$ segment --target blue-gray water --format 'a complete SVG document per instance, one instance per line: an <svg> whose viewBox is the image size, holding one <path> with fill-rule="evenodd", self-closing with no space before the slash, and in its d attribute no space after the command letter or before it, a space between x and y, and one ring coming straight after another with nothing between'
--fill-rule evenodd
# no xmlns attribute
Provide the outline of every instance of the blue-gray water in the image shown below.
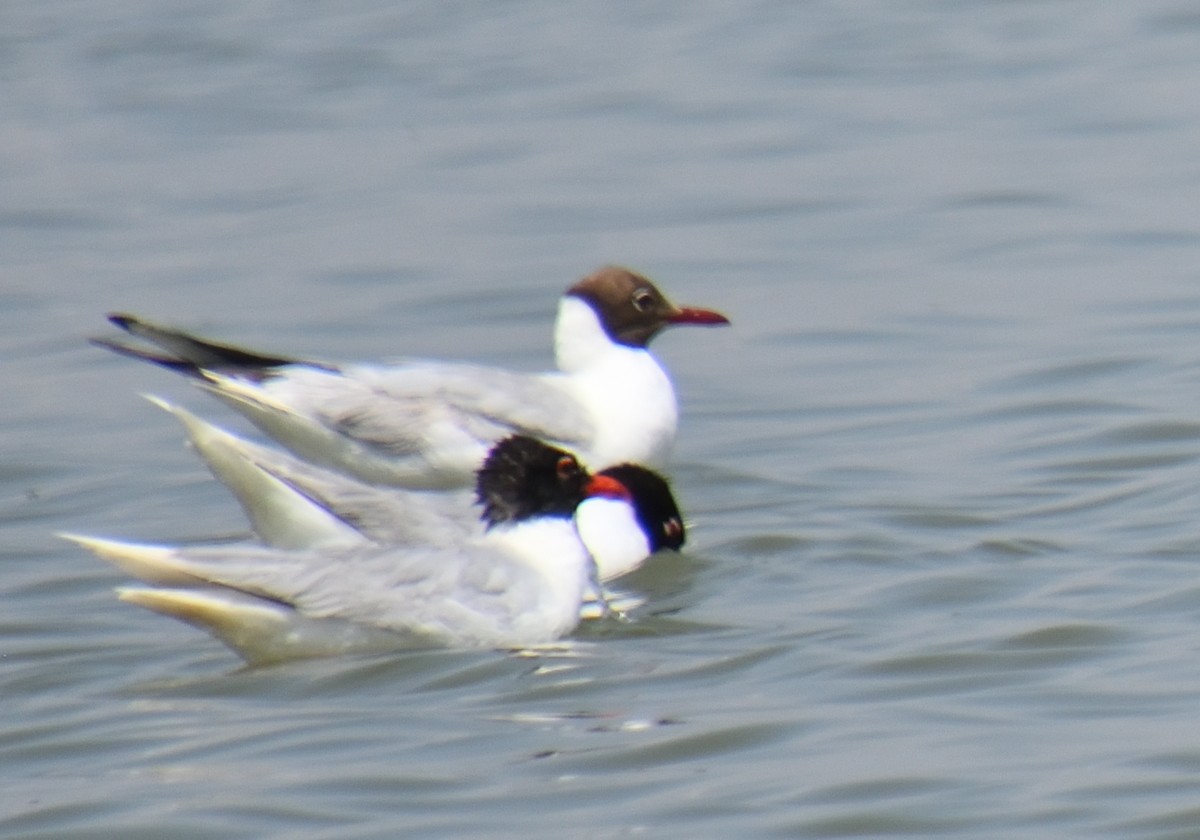
<svg viewBox="0 0 1200 840"><path fill-rule="evenodd" d="M601 4L9 0L0 12L0 836L14 838L735 837L1200 838L1200 16L1190 2L786 2ZM605 261L644 269L674 298L727 311L733 329L668 333L656 345L677 379L685 406L674 478L693 528L689 553L657 562L630 583L651 601L631 625L586 633L567 655L537 659L441 651L244 669L224 647L192 629L116 601L121 575L50 535L61 529L175 542L244 534L240 512L183 447L179 428L136 394L161 392L236 427L235 419L167 375L85 345L114 308L152 315L265 349L342 359L411 354L481 358L533 369L549 363L549 325L558 292Z"/></svg>

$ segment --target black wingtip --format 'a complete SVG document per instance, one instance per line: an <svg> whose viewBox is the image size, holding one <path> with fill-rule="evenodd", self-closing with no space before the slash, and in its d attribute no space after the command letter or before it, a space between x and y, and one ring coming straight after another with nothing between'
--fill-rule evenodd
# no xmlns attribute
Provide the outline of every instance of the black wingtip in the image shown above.
<svg viewBox="0 0 1200 840"><path fill-rule="evenodd" d="M106 316L108 321L123 331L158 347L162 353L143 351L118 342L100 340L99 345L124 355L143 359L169 368L191 372L195 370L233 371L250 376L269 376L274 369L297 363L297 359L260 353L198 337L173 327L162 326L124 312L109 312ZM314 366L328 367L319 363L309 363Z"/></svg>
<svg viewBox="0 0 1200 840"><path fill-rule="evenodd" d="M189 361L157 353L114 340L100 337L91 337L87 340L93 345L127 357L145 361L182 374L198 377L203 376L200 368Z"/></svg>
<svg viewBox="0 0 1200 840"><path fill-rule="evenodd" d="M125 313L115 312L106 313L106 317L109 322L124 330L129 331L138 319L134 316Z"/></svg>

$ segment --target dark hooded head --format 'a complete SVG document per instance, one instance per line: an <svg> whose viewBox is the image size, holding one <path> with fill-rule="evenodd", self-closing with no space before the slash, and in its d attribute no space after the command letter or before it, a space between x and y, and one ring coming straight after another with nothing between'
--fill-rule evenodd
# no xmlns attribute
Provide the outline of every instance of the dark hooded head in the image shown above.
<svg viewBox="0 0 1200 840"><path fill-rule="evenodd" d="M667 482L661 475L639 465L623 464L600 471L599 475L613 477L628 490L637 518L649 540L652 553L661 549L677 550L685 543L685 530L681 514Z"/></svg>
<svg viewBox="0 0 1200 840"><path fill-rule="evenodd" d="M583 498L589 476L573 455L529 436L513 435L495 444L477 473L476 492L477 500L483 507L482 518L489 526L544 516L570 517Z"/></svg>

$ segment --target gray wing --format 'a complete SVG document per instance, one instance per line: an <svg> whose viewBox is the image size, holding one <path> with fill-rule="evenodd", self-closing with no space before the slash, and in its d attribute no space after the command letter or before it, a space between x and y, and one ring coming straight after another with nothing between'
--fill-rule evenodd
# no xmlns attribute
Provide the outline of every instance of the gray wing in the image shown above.
<svg viewBox="0 0 1200 840"><path fill-rule="evenodd" d="M244 451L255 467L272 476L325 512L359 532L367 539L391 545L408 545L419 544L445 546L461 544L468 537L482 533L481 510L474 503L474 493L464 490L454 490L438 493L420 492L370 485L327 469L310 464L286 453L242 440Z"/></svg>
<svg viewBox="0 0 1200 840"><path fill-rule="evenodd" d="M311 464L285 452L240 437L154 396L151 401L173 414L182 423L193 446L212 471L237 497L258 535L272 547L304 549L322 545L369 540L391 544L455 545L483 531L480 514L470 491L448 491L436 494L377 487Z"/></svg>
<svg viewBox="0 0 1200 840"><path fill-rule="evenodd" d="M304 459L337 469L368 482L427 488L441 488L472 485L474 473L495 441L514 433L525 433L585 454L595 439L590 415L567 390L562 374L519 374L471 365L425 363L403 367L360 365L337 369L300 365L285 366L259 381L206 372L200 384L235 408L266 433Z"/></svg>
<svg viewBox="0 0 1200 840"><path fill-rule="evenodd" d="M322 371L299 370L267 385L269 392L287 402L302 403L340 433L396 456L471 443L487 445L510 434L521 433L575 447L589 444L594 433L590 418L576 400L557 384L558 374L522 374L481 366L438 363L418 363L402 366L355 365L341 368L339 378Z"/></svg>
<svg viewBox="0 0 1200 840"><path fill-rule="evenodd" d="M178 567L210 582L291 604L310 617L343 619L404 633L464 644L504 644L511 635L515 620L537 609L539 586L527 568L481 547L467 546L452 555L436 549L357 548L339 552L290 552L252 546L232 547L183 549L176 552Z"/></svg>

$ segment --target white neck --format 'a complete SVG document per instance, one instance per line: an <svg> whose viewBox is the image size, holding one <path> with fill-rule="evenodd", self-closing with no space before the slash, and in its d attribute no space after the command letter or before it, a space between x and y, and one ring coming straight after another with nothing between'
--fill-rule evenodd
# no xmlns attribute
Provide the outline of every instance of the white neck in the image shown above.
<svg viewBox="0 0 1200 840"><path fill-rule="evenodd" d="M508 550L511 556L531 570L540 578L544 593L538 616L527 616L530 621L546 621L559 626L559 631L564 632L574 626L582 600L594 574L593 562L582 542L572 520L558 517L548 517L497 526L488 532L485 539ZM525 619L517 616L518 624Z"/></svg>
<svg viewBox="0 0 1200 840"><path fill-rule="evenodd" d="M597 497L584 500L576 509L575 524L581 538L594 560L601 580L607 580L627 573L637 568L651 553L649 542L640 525L630 504L621 500Z"/></svg>
<svg viewBox="0 0 1200 840"><path fill-rule="evenodd" d="M604 330L591 306L575 296L565 296L560 302L555 331L555 349L559 369L568 376L559 384L577 399L593 422L594 436L587 450L578 452L593 470L627 461L659 466L667 460L675 434L678 410L671 382L653 355L646 348L636 348L613 342Z"/></svg>
<svg viewBox="0 0 1200 840"><path fill-rule="evenodd" d="M582 299L569 294L560 300L554 335L556 359L559 369L565 372L574 372L588 367L614 350L616 346L605 331L592 307Z"/></svg>

